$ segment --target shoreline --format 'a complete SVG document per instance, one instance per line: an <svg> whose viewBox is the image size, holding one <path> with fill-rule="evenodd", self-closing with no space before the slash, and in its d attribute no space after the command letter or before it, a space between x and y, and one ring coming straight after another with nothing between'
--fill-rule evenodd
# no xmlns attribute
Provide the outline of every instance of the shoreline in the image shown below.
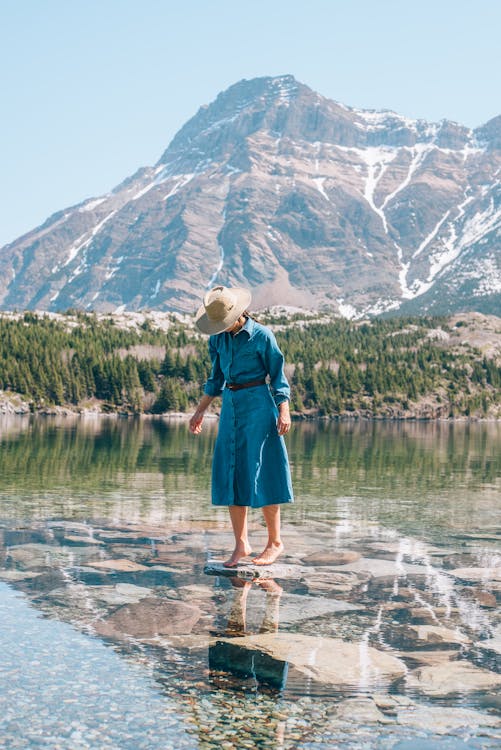
<svg viewBox="0 0 501 750"><path fill-rule="evenodd" d="M3 404L0 404L0 419L7 417L21 418L30 417L38 417L47 418L56 417L86 419L136 419L147 420L188 421L193 412L168 412L156 414L113 411L108 412L95 409L72 410L65 407L48 408L32 411L28 409L3 409ZM337 422L350 423L361 422L368 423L372 422L403 423L460 423L464 424L475 423L496 423L501 422L501 417L492 416L480 417L473 416L439 417L412 415L408 416L368 415L340 415L290 414L293 423L328 423ZM218 421L220 414L212 412L205 415L205 420Z"/></svg>

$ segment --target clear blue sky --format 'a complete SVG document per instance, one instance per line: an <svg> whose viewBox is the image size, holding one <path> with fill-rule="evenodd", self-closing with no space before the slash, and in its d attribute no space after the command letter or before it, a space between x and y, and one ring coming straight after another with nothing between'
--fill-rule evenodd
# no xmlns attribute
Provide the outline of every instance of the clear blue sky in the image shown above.
<svg viewBox="0 0 501 750"><path fill-rule="evenodd" d="M403 115L435 121L446 117L474 127L501 113L499 73L501 66L501 1L493 0L175 0L0 0L0 131L2 179L0 221L0 246L42 222L49 214L92 196L105 193L141 166L153 164L185 121L226 87L243 78L290 73L325 96L355 107L395 110Z"/></svg>

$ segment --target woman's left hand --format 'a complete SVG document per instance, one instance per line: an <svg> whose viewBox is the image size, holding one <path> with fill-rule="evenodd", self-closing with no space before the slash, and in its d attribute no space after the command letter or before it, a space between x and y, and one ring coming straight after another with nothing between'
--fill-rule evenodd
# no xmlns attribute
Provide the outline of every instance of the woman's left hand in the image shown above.
<svg viewBox="0 0 501 750"><path fill-rule="evenodd" d="M277 421L277 430L279 435L283 435L289 432L291 425L291 420L289 406L289 401L284 401L278 405L279 415Z"/></svg>

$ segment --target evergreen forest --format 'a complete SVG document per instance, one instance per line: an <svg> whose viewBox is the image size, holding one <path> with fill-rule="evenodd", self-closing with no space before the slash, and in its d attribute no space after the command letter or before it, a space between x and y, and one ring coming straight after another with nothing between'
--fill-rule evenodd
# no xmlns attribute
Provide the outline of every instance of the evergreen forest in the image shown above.
<svg viewBox="0 0 501 750"><path fill-rule="evenodd" d="M461 322L454 325L445 318L388 318L359 323L333 317L304 319L293 317L262 320L271 326L284 353L292 392L291 410L297 417L437 418L501 416L501 369L499 362L464 342L457 335ZM210 370L206 339L174 316L168 316L168 330L161 330L146 316L140 325L119 323L114 317L71 312L57 316L29 313L0 316L0 401L4 402L17 393L33 412L66 409L77 411L94 408L105 412L146 413L187 412L197 403Z"/></svg>

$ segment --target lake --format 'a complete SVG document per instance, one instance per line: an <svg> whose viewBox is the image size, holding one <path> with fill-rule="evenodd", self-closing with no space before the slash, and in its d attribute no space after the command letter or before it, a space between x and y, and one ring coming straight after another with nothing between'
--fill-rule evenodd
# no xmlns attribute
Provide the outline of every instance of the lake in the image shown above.
<svg viewBox="0 0 501 750"><path fill-rule="evenodd" d="M207 419L202 436L192 436L185 421L143 418L0 417L0 747L69 749L304 748L495 748L501 744L501 622L501 423L347 422L295 422L288 440L296 502L283 508L284 556L257 579L248 564L230 575L219 567L233 547L227 511L210 505L210 468L218 421ZM250 537L256 553L267 539L259 511L251 512Z"/></svg>

